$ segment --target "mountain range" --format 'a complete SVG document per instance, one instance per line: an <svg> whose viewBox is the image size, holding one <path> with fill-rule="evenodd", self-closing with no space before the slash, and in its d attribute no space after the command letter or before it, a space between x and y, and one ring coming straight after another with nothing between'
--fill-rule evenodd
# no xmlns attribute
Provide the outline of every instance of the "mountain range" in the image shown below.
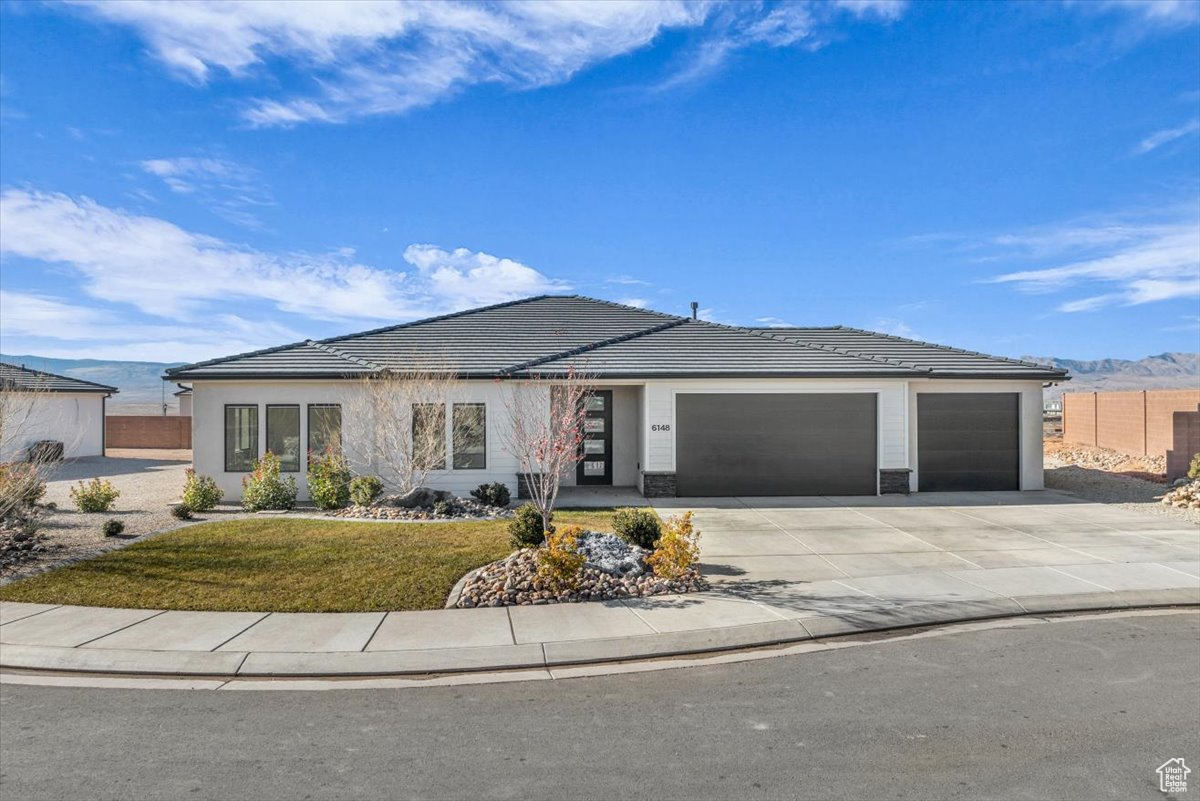
<svg viewBox="0 0 1200 801"><path fill-rule="evenodd" d="M1046 399L1055 399L1065 391L1102 391L1200 387L1200 353L1175 352L1156 355L1137 360L1112 359L1078 360L1055 357L1022 356L1023 360L1064 368L1070 371L1072 380L1045 390ZM164 400L172 413L176 408L175 385L160 380L164 370L182 363L47 358L31 355L0 355L1 361L118 387L121 392L109 400L109 412L120 414L159 414Z"/></svg>

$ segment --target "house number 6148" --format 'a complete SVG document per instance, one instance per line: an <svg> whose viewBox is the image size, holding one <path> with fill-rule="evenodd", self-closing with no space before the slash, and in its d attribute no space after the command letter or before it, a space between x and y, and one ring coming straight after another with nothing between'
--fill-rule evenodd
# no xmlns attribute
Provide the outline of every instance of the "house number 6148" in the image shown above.
<svg viewBox="0 0 1200 801"><path fill-rule="evenodd" d="M650 429L655 432L660 432L658 431L666 432L671 430L671 426L668 424L653 424Z"/></svg>

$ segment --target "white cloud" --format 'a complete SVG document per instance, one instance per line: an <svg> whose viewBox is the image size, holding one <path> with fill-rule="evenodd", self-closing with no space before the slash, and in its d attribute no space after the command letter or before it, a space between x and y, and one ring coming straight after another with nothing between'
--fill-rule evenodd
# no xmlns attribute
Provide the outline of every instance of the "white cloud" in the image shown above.
<svg viewBox="0 0 1200 801"><path fill-rule="evenodd" d="M144 171L160 179L175 193L194 196L204 205L226 220L248 228L262 228L261 222L250 209L275 205L274 199L253 168L225 159L206 157L153 158L139 163Z"/></svg>
<svg viewBox="0 0 1200 801"><path fill-rule="evenodd" d="M901 320L893 318L878 318L870 328L877 332L908 339L921 339L911 327Z"/></svg>
<svg viewBox="0 0 1200 801"><path fill-rule="evenodd" d="M778 328L797 327L792 323L779 317L771 316L755 318L755 323L760 326L772 328Z"/></svg>
<svg viewBox="0 0 1200 801"><path fill-rule="evenodd" d="M1177 127L1158 131L1148 136L1141 141L1134 150L1135 155L1145 154L1171 142L1194 133L1200 132L1200 117Z"/></svg>
<svg viewBox="0 0 1200 801"><path fill-rule="evenodd" d="M619 300L616 303L641 309L648 308L650 304L647 299L638 297L632 297Z"/></svg>
<svg viewBox="0 0 1200 801"><path fill-rule="evenodd" d="M1150 217L1138 216L1079 221L1060 226L994 238L990 245L999 247L996 255L1009 260L1027 258L1050 262L1049 266L1008 272L990 280L997 283L1012 283L1023 291L1033 293L1056 293L1080 287L1104 290L1064 302L1057 308L1064 312L1091 311L1115 305L1136 305L1174 299L1200 297L1200 226L1196 225L1200 210L1193 205L1181 210L1173 210Z"/></svg>
<svg viewBox="0 0 1200 801"><path fill-rule="evenodd" d="M649 282L627 275L618 275L606 279L604 283L635 286L650 286Z"/></svg>
<svg viewBox="0 0 1200 801"><path fill-rule="evenodd" d="M1078 4L1079 7L1096 12L1121 12L1147 26L1165 28L1176 28L1190 26L1200 21L1200 4L1193 0L1087 0Z"/></svg>
<svg viewBox="0 0 1200 801"><path fill-rule="evenodd" d="M244 117L254 125L288 125L311 121L338 122L361 116L399 113L438 101L474 84L496 84L520 90L561 83L589 66L639 50L670 29L699 29L712 40L713 67L723 59L720 51L757 42L770 46L813 45L816 29L842 14L867 21L897 18L906 4L897 0L846 0L791 2L766 6L759 3L722 4L699 0L594 0L587 2L540 2L533 0L492 3L361 0L354 3L238 0L178 0L168 3L151 0L79 0L96 17L135 28L161 62L188 80L203 84L220 72L241 80L257 79L276 60L285 60L313 79L315 89L307 95L262 98L244 111Z"/></svg>
<svg viewBox="0 0 1200 801"><path fill-rule="evenodd" d="M324 254L298 252L271 253L184 230L168 221L105 207L85 197L76 199L63 194L11 189L0 194L0 254L71 266L82 279L81 289L92 297L115 304L129 304L150 316L206 320L238 301L264 302L279 311L327 321L378 320L398 321L560 289L565 285L515 261L461 249L448 251L429 245L412 245L403 256L417 270L389 270L358 263L351 248Z"/></svg>

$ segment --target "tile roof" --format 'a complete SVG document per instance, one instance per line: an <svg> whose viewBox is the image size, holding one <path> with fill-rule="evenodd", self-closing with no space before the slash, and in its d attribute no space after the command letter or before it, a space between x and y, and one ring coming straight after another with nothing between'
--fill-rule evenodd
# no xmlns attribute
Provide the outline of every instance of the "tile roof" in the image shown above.
<svg viewBox="0 0 1200 801"><path fill-rule="evenodd" d="M97 383L0 362L0 387L7 390L16 390L58 392L91 392L118 393L118 388Z"/></svg>
<svg viewBox="0 0 1200 801"><path fill-rule="evenodd" d="M540 296L319 341L311 340L170 369L165 376L173 380L244 378L341 378L361 376L385 369L444 367L467 379L559 373L574 363L603 378L776 376L839 377L861 376L934 377L946 376L999 377L1063 380L1064 371L851 329L759 329L730 327L578 296Z"/></svg>

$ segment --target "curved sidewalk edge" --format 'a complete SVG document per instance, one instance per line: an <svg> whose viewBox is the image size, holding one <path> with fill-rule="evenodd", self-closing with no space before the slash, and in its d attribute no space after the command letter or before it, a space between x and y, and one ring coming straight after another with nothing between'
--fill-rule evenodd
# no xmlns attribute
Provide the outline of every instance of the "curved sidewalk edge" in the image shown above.
<svg viewBox="0 0 1200 801"><path fill-rule="evenodd" d="M0 667L9 670L229 679L240 678L285 678L376 677L506 671L674 657L769 646L778 646L825 638L939 624L1026 615L1159 607L1200 606L1200 586L1164 589L1111 591L869 606L808 613L766 622L627 636L469 647L378 651L327 651L323 652L142 650L51 646L0 641Z"/></svg>

